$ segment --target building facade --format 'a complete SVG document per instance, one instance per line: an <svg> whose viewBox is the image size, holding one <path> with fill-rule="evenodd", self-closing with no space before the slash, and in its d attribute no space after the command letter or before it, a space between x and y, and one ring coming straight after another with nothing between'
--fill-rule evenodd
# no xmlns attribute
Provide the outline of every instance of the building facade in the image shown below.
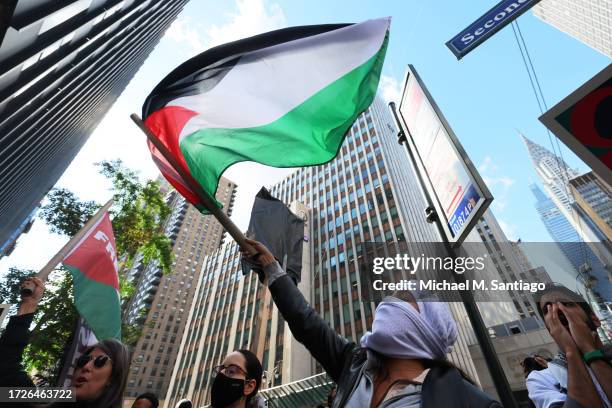
<svg viewBox="0 0 612 408"><path fill-rule="evenodd" d="M575 270L567 272L574 276L577 281L582 282L585 288L591 297L591 301L599 304L601 308L607 309L606 303L610 302L611 291L608 273L603 265L588 245L583 242L576 231L554 202L536 185L532 184L530 188L536 199L535 207L542 221L553 240L557 245Z"/></svg>
<svg viewBox="0 0 612 408"><path fill-rule="evenodd" d="M588 279L587 286L591 288L593 295L593 301L602 305L606 302L612 301L612 288L611 281L612 275L605 266L612 264L612 254L609 249L609 242L586 212L580 211L570 185L570 180L579 176L578 172L567 165L562 158L554 154L540 145L521 135L527 149L536 172L540 178L546 194L533 190L537 200L536 207L542 219L554 240L559 243L563 242L564 252L569 251L570 255L566 255L575 268L577 272L583 274ZM569 229L557 215L555 209L550 207L549 199L570 225ZM564 244L573 242L574 245Z"/></svg>
<svg viewBox="0 0 612 408"><path fill-rule="evenodd" d="M0 28L0 242L5 242L53 186L87 140L90 134L143 63L158 41L188 0L85 0L69 1L43 0L37 1L15 0L6 2L1 7Z"/></svg>
<svg viewBox="0 0 612 408"><path fill-rule="evenodd" d="M21 235L29 232L35 220L36 215L38 211L39 207L36 207L22 222L9 236L7 240L4 243L0 244L0 259L11 254L15 248L18 240Z"/></svg>
<svg viewBox="0 0 612 408"><path fill-rule="evenodd" d="M507 239L505 234L491 211L487 210L475 226L475 230L479 235L484 245L488 257L503 283L523 281L530 283L551 281L546 276L546 272L533 267L519 246ZM517 319L523 319L534 316L539 320L533 294L527 291L509 290L508 294L512 303L518 314Z"/></svg>
<svg viewBox="0 0 612 408"><path fill-rule="evenodd" d="M589 172L569 180L569 186L575 199L575 204L583 213L587 217L595 223L599 230L606 238L609 244L612 240L612 189L606 182L593 172Z"/></svg>
<svg viewBox="0 0 612 408"><path fill-rule="evenodd" d="M608 0L546 0L540 2L533 7L533 14L543 21L573 37L609 57L612 57L612 11Z"/></svg>
<svg viewBox="0 0 612 408"><path fill-rule="evenodd" d="M403 147L398 144L394 124L384 103L378 99L360 116L348 133L337 157L327 164L299 169L270 188L272 195L289 204L292 210L306 219L302 277L299 288L318 313L342 336L357 342L371 325L375 304L361 297L359 267L362 255L361 242L385 242L392 246L404 241L420 245L425 252L432 243L441 241L434 227L425 221L424 210L427 206ZM322 369L295 339L255 275L242 276L237 245L231 241L206 259L187 323L189 330L183 338L164 406L171 407L181 398L190 398L196 407L207 403L212 379L211 368L220 363L226 354L240 348L259 349L265 372L264 388L290 383L321 373ZM473 378L478 379L468 348L467 338L471 336L462 304L453 303L449 305L459 324L460 335L450 359ZM490 325L517 319L516 311L510 310L506 313L490 314ZM271 308L267 322L260 321L267 308ZM262 330L266 330L263 345L257 343Z"/></svg>
<svg viewBox="0 0 612 408"><path fill-rule="evenodd" d="M125 397L132 398L144 392L152 392L163 398L169 383L172 369L186 325L187 314L191 307L197 283L200 279L203 264L206 256L219 248L224 237L224 230L217 220L211 215L204 216L162 179L162 188L167 191L166 199L172 211L165 223L165 233L172 242L174 260L170 274L164 275L157 262L144 263L142 253L137 256L131 268L127 273L127 277L135 285L135 293L124 309L124 323L143 328L140 337L133 349L127 388ZM221 178L216 195L217 200L222 203L225 210L229 216L232 210L237 186L226 178Z"/></svg>

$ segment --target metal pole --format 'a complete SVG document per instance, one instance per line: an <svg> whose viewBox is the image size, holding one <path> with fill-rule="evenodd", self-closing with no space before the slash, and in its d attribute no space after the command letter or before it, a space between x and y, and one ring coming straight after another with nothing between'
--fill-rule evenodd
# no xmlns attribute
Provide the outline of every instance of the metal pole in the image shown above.
<svg viewBox="0 0 612 408"><path fill-rule="evenodd" d="M500 398L502 405L507 408L511 408L518 407L507 379L496 353L485 325L476 303L471 292L465 291L461 291L461 296L465 309L478 341L495 386ZM389 106L395 121L398 128L398 143L404 145L416 174L418 182L426 198L428 206L427 212L430 214L435 211L432 199L427 189L413 153L407 144L407 137L396 111L396 106L394 102L390 102ZM438 232L450 257L456 258L456 254L446 237L444 229L440 218L436 215L434 218ZM451 274L457 283L462 283L466 281L464 275L458 274Z"/></svg>
<svg viewBox="0 0 612 408"><path fill-rule="evenodd" d="M196 194L198 198L203 205L220 223L236 241L242 248L248 249L251 246L246 243L246 237L227 215L215 204L213 200L191 176L183 170L172 154L168 150L151 131L144 123L137 114L131 114L130 117L143 132L155 147L159 150L162 155L187 184L191 191Z"/></svg>

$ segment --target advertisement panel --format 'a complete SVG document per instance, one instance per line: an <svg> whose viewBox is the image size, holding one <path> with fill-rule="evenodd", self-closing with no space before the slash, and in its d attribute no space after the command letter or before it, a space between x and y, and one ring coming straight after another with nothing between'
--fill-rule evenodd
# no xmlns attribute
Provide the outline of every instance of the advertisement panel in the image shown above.
<svg viewBox="0 0 612 408"><path fill-rule="evenodd" d="M612 185L612 64L610 64L591 79L539 118L542 123L547 127L597 174L610 185Z"/></svg>
<svg viewBox="0 0 612 408"><path fill-rule="evenodd" d="M540 1L541 0L502 0L445 44L451 50L456 57L460 59L481 44L490 37Z"/></svg>
<svg viewBox="0 0 612 408"><path fill-rule="evenodd" d="M462 241L493 199L489 191L471 162L454 134L412 66L408 65L399 111L399 115L406 129L409 146L415 154L420 172L426 182L426 186L434 202L436 212L442 221L448 241L456 245Z"/></svg>

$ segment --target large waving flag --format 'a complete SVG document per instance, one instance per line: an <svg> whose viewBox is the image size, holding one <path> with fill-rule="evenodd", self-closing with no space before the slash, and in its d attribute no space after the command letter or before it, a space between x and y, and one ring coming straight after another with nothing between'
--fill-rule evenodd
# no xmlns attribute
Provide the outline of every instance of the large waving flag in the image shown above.
<svg viewBox="0 0 612 408"><path fill-rule="evenodd" d="M105 213L88 231L62 261L64 265L71 273L73 278L75 305L80 315L95 334L96 338L100 340L111 338L121 339L121 316L118 275L118 265L115 242L111 223L108 213Z"/></svg>
<svg viewBox="0 0 612 408"><path fill-rule="evenodd" d="M212 48L182 64L167 76L147 98L143 107L143 117L147 126L176 159L186 176L197 182L210 197L214 198L220 176L232 164L244 161L253 161L275 167L294 167L323 164L335 158L348 130L359 114L371 104L376 92L387 46L390 18L384 18L356 24L302 26L277 30ZM153 145L149 143L153 159L169 182L192 203L204 211L196 195Z"/></svg>

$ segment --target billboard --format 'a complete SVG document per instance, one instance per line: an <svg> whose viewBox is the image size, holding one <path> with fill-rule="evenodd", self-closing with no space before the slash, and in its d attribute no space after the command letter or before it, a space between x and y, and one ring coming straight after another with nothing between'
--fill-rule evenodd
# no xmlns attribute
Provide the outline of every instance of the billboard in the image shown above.
<svg viewBox="0 0 612 408"><path fill-rule="evenodd" d="M409 65L406 74L399 110L399 116L406 130L409 147L414 154L418 165L417 171L422 175L435 207L436 211L442 222L448 241L454 245L461 243L493 199L489 191L429 93L420 79L413 66Z"/></svg>
<svg viewBox="0 0 612 408"><path fill-rule="evenodd" d="M612 185L612 63L540 117L540 121L547 127L597 174L610 185Z"/></svg>
<svg viewBox="0 0 612 408"><path fill-rule="evenodd" d="M481 44L490 37L540 1L541 0L502 0L497 4L450 40L446 44L456 57L460 59Z"/></svg>

